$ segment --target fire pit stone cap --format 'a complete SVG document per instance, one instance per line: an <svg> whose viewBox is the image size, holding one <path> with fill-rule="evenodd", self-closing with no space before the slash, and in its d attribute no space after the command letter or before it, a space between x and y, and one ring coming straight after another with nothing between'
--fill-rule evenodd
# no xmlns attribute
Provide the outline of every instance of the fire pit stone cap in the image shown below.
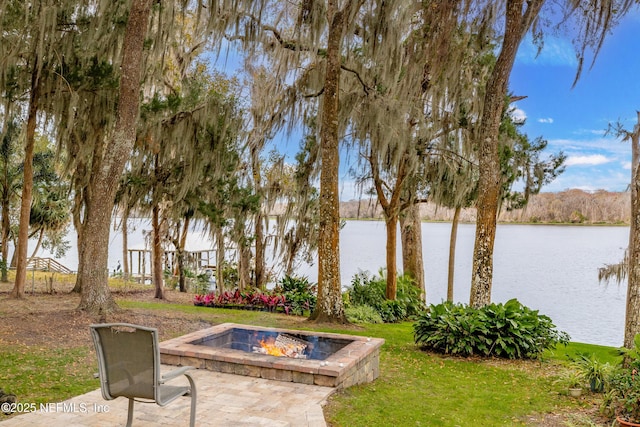
<svg viewBox="0 0 640 427"><path fill-rule="evenodd" d="M304 373L313 374L318 374L320 365L318 360L298 359L272 356L270 357L274 359L272 364L273 368L278 369L285 369Z"/></svg>

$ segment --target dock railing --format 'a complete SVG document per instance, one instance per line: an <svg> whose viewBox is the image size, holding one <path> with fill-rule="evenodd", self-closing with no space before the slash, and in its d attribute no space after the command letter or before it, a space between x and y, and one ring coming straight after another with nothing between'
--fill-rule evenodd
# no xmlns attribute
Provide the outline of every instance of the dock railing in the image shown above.
<svg viewBox="0 0 640 427"><path fill-rule="evenodd" d="M30 270L46 271L62 273L63 274L69 274L73 273L72 271L52 258L48 258L32 257L29 261L27 265L27 269Z"/></svg>

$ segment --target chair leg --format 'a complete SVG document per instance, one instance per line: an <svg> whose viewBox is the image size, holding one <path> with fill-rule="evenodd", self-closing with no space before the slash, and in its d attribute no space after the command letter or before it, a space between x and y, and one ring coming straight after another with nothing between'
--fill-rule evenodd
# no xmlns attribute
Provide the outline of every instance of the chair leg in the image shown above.
<svg viewBox="0 0 640 427"><path fill-rule="evenodd" d="M131 427L132 425L133 414L134 406L134 399L130 398L129 401L128 407L128 411L127 422L126 427Z"/></svg>
<svg viewBox="0 0 640 427"><path fill-rule="evenodd" d="M197 404L196 398L197 396L195 383L192 377L189 373L185 373L185 377L186 376L190 384L191 405L190 418L190 427L195 427L196 407L196 402Z"/></svg>

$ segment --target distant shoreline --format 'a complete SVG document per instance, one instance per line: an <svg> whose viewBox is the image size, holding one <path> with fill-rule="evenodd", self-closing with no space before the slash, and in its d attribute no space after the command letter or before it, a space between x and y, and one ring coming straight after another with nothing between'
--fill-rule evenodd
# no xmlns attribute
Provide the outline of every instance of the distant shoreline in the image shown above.
<svg viewBox="0 0 640 427"><path fill-rule="evenodd" d="M586 223L556 222L528 222L506 221L498 221L498 225L533 225L556 226L610 226L629 227L628 223ZM341 220L350 221L371 221L384 222L384 218L355 218L342 217ZM451 223L451 220L436 220L422 219L422 223ZM471 225L475 225L475 221L460 221L460 224Z"/></svg>
<svg viewBox="0 0 640 427"><path fill-rule="evenodd" d="M630 192L613 192L603 191L589 192L574 189L555 193L540 193L531 197L525 209L508 211L504 208L500 213L497 223L504 224L512 223L521 224L570 225L614 225L629 226L631 217ZM342 218L349 219L367 220L371 219L378 220L383 219L383 212L375 199L365 199L367 200L340 202L340 214ZM430 203L420 204L420 216L423 221L442 222L451 222L455 210ZM460 218L460 223L475 223L476 213L475 208L466 208L461 211ZM278 207L272 212L278 215Z"/></svg>

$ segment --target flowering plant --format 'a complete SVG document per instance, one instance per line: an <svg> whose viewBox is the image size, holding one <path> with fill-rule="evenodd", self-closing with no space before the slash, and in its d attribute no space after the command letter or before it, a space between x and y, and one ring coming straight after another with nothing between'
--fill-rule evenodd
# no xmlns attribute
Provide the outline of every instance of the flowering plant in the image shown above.
<svg viewBox="0 0 640 427"><path fill-rule="evenodd" d="M194 298L194 305L199 306L225 308L237 307L242 308L262 308L272 312L279 308L288 315L292 312L290 305L288 304L286 296L275 293L266 293L259 291L243 293L238 290L232 292L226 291L219 294L211 293L203 295L196 295Z"/></svg>

